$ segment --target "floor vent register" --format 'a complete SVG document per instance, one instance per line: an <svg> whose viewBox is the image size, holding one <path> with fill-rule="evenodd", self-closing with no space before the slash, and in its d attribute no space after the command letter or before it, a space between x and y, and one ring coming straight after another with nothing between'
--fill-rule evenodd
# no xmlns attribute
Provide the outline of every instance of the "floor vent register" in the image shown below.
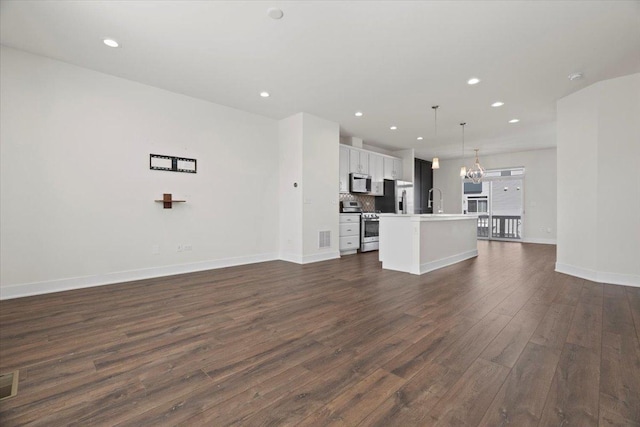
<svg viewBox="0 0 640 427"><path fill-rule="evenodd" d="M19 371L17 370L7 374L0 375L0 400L12 397L16 395L18 390L18 375Z"/></svg>

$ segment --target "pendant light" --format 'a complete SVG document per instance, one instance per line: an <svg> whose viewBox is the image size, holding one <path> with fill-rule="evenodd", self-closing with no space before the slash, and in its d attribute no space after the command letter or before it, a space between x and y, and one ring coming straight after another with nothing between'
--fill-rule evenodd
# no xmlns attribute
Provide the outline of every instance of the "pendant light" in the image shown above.
<svg viewBox="0 0 640 427"><path fill-rule="evenodd" d="M467 177L471 179L475 183L479 183L482 179L485 174L485 169L480 165L478 157L478 153L479 149L474 149L475 153L475 163L470 169L467 174Z"/></svg>
<svg viewBox="0 0 640 427"><path fill-rule="evenodd" d="M465 178L467 177L467 169L465 165L464 167L464 141L465 143L464 132L466 122L462 123L460 123L460 124L462 128L462 161L463 165L460 170L460 177Z"/></svg>
<svg viewBox="0 0 640 427"><path fill-rule="evenodd" d="M437 109L440 107L437 105L431 107L434 111L434 143L437 138ZM439 169L439 158L437 157L433 157L432 162L432 169Z"/></svg>

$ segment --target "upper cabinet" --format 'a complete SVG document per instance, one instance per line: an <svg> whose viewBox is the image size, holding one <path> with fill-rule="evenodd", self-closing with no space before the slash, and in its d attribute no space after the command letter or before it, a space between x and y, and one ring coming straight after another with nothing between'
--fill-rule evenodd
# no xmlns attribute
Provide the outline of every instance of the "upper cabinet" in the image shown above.
<svg viewBox="0 0 640 427"><path fill-rule="evenodd" d="M369 174L369 152L353 149L349 149L350 151L349 156L350 154L350 172L357 173L365 174Z"/></svg>
<svg viewBox="0 0 640 427"><path fill-rule="evenodd" d="M384 157L384 179L401 180L403 176L402 163L402 159L390 157Z"/></svg>
<svg viewBox="0 0 640 427"><path fill-rule="evenodd" d="M402 165L402 159L389 156L366 150L355 148L341 144L339 148L339 193L349 193L349 173L356 173L371 175L372 184L372 188L369 194L375 196L383 195L383 183L384 179L390 179L401 180L403 176Z"/></svg>
<svg viewBox="0 0 640 427"><path fill-rule="evenodd" d="M384 156L374 153L369 153L369 174L372 180L372 185L370 194L376 196L380 196L384 194L384 188L383 184L384 176Z"/></svg>

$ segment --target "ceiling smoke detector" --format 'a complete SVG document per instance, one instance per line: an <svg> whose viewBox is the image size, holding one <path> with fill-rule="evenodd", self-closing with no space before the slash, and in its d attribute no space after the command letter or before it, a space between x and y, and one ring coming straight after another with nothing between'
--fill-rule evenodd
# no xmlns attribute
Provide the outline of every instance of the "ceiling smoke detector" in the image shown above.
<svg viewBox="0 0 640 427"><path fill-rule="evenodd" d="M583 74L581 73L573 73L568 75L568 79L572 81L577 80L579 80L583 78Z"/></svg>
<svg viewBox="0 0 640 427"><path fill-rule="evenodd" d="M271 18L277 20L281 19L283 16L284 15L282 10L277 8L269 8L267 11L267 15Z"/></svg>

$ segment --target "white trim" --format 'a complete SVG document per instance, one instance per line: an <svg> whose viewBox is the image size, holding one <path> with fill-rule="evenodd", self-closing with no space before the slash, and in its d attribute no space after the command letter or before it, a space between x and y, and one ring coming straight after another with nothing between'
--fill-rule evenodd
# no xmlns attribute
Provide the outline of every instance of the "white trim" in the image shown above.
<svg viewBox="0 0 640 427"><path fill-rule="evenodd" d="M281 253L279 257L279 259L285 261L294 263L299 264L303 264L303 258L301 255L290 253Z"/></svg>
<svg viewBox="0 0 640 427"><path fill-rule="evenodd" d="M595 282L636 287L640 287L640 275L603 272L598 271L556 262L555 271L558 272L578 277Z"/></svg>
<svg viewBox="0 0 640 427"><path fill-rule="evenodd" d="M308 255L304 256L296 254L281 254L280 257L281 260L298 264L307 264L340 258L340 251L332 251L330 252L324 252L316 254Z"/></svg>
<svg viewBox="0 0 640 427"><path fill-rule="evenodd" d="M89 276L69 278L38 282L10 285L0 287L0 300L10 299L92 287L167 276L248 264L277 260L277 253L267 253L254 255L184 264L149 268Z"/></svg>
<svg viewBox="0 0 640 427"><path fill-rule="evenodd" d="M324 252L316 254L303 256L303 264L307 264L340 258L340 251L333 251L331 252Z"/></svg>
<svg viewBox="0 0 640 427"><path fill-rule="evenodd" d="M357 249L353 249L351 250L344 250L340 251L340 256L343 256L357 254L358 252L358 250Z"/></svg>
<svg viewBox="0 0 640 427"><path fill-rule="evenodd" d="M538 238L532 237L534 238L523 238L521 241L524 243L547 244L554 245L558 244L556 239L552 239Z"/></svg>
<svg viewBox="0 0 640 427"><path fill-rule="evenodd" d="M419 271L420 272L416 274L424 274L431 271L441 268L478 256L478 252L477 249L472 250L434 261L428 262L420 265Z"/></svg>

